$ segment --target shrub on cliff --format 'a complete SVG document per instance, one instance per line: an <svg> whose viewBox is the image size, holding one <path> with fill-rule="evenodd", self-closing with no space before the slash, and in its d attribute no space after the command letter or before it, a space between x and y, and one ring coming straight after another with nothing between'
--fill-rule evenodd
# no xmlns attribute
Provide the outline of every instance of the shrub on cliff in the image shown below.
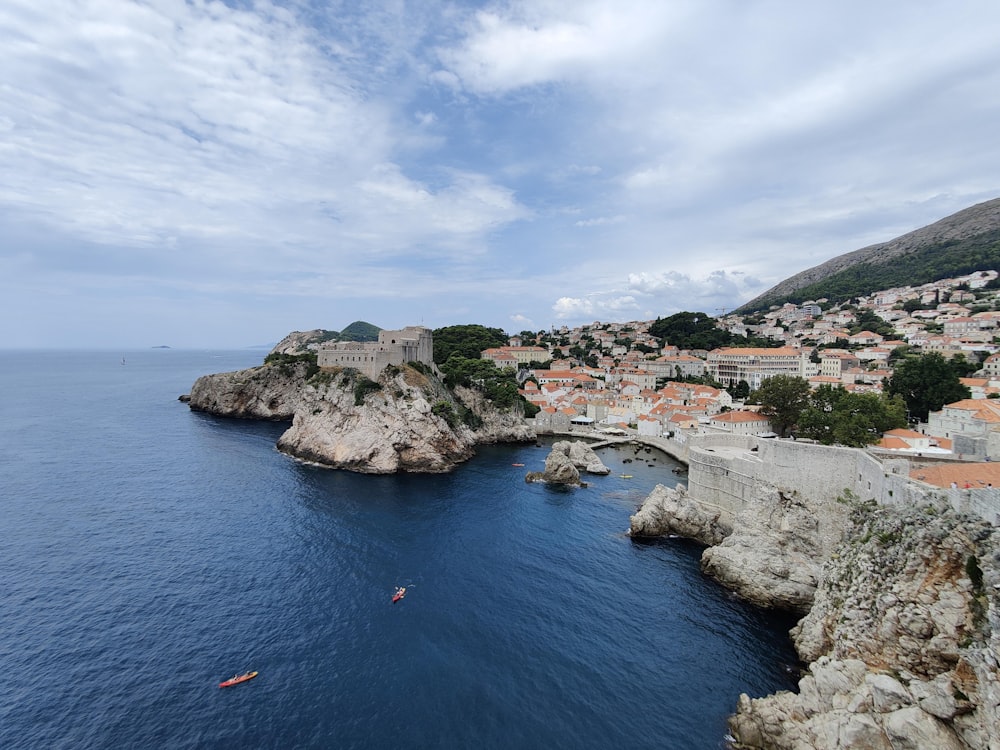
<svg viewBox="0 0 1000 750"><path fill-rule="evenodd" d="M297 364L303 363L306 365L304 377L307 380L313 377L319 370L317 359L317 355L315 351L309 351L301 354L289 354L278 352L271 353L265 357L264 364L277 366L282 374L286 376L292 375Z"/></svg>
<svg viewBox="0 0 1000 750"><path fill-rule="evenodd" d="M364 404L365 397L370 393L381 390L382 386L378 383L364 376L359 376L355 384L354 391L355 398L354 402L356 406L360 406Z"/></svg>

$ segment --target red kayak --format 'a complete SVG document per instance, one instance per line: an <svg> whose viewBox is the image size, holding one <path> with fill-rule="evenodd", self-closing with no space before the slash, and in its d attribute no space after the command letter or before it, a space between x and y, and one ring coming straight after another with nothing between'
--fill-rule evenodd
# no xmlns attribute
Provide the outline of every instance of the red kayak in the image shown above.
<svg viewBox="0 0 1000 750"><path fill-rule="evenodd" d="M220 688L228 687L242 683L254 678L259 674L256 670L252 672L248 672L241 675L237 675L229 679L224 681L219 684Z"/></svg>
<svg viewBox="0 0 1000 750"><path fill-rule="evenodd" d="M392 603L395 603L404 598L406 591L406 587L398 588L392 598Z"/></svg>

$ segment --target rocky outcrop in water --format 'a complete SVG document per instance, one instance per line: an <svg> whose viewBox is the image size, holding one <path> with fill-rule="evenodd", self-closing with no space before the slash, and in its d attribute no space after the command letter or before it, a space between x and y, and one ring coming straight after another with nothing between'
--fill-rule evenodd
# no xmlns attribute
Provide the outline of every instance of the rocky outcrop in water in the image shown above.
<svg viewBox="0 0 1000 750"><path fill-rule="evenodd" d="M588 474L601 475L610 474L610 470L600 459L588 443L584 441L556 441L552 447L552 452L564 454L576 468Z"/></svg>
<svg viewBox="0 0 1000 750"><path fill-rule="evenodd" d="M553 450L546 458L544 471L540 472L529 472L525 478L528 483L537 482L555 485L572 486L582 486L579 469L573 463L565 453Z"/></svg>
<svg viewBox="0 0 1000 750"><path fill-rule="evenodd" d="M581 471L591 474L602 475L610 474L610 469L606 467L589 444L583 441L558 441L553 444L550 454L546 459L544 472L530 472L526 477L527 482L540 482L573 486L582 484L580 477Z"/></svg>
<svg viewBox="0 0 1000 750"><path fill-rule="evenodd" d="M643 503L637 512L631 516L629 535L635 538L648 538L669 535L677 535L692 539L706 545L716 545L722 543L727 531L719 524L719 514L708 513L688 495L684 484L669 488L663 485L657 485Z"/></svg>
<svg viewBox="0 0 1000 750"><path fill-rule="evenodd" d="M386 368L376 383L350 370L324 373L308 362L284 361L242 371L203 376L192 386L189 403L192 409L232 417L293 421L290 428L279 438L278 449L292 456L326 466L366 473L421 472L444 472L472 456L477 443L534 441L534 433L525 423L520 409L498 410L473 390L458 388L452 393L435 377L408 366Z"/></svg>
<svg viewBox="0 0 1000 750"><path fill-rule="evenodd" d="M658 485L630 521L630 536L641 537L675 534L696 540L708 546L702 557L702 570L743 597L763 607L786 609L805 613L811 605L824 561L834 552L846 521L847 506L807 501L794 492L759 483L754 496L734 519L731 528L720 521L720 512L710 510L689 495L682 484L673 490Z"/></svg>
<svg viewBox="0 0 1000 750"><path fill-rule="evenodd" d="M995 528L931 505L918 509L879 508L873 505L856 505L845 539L824 566L813 606L791 633L800 656L811 664L796 693L782 693L755 701L743 695L731 724L733 734L745 748L873 749L928 748L991 750L1000 747L1000 636L1000 567L1000 539Z"/></svg>

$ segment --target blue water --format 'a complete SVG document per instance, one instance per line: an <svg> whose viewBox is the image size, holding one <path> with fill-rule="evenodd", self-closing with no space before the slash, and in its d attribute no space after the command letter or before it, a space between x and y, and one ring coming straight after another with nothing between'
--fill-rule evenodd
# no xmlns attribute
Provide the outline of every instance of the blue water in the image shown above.
<svg viewBox="0 0 1000 750"><path fill-rule="evenodd" d="M541 467L548 448L529 445L488 447L451 475L364 476L307 467L275 451L282 424L227 420L193 412L177 400L199 375L260 364L263 352L150 351L122 353L0 353L0 748L197 748L215 746L269 748L721 748L727 719L741 691L756 696L794 686L787 620L740 602L698 572L699 548L680 539L641 545L625 537L629 516L656 482L675 483L669 458L627 447L600 452L614 473L581 490L561 491L523 482L524 472ZM219 681L251 668L261 675L245 685L219 690ZM394 585L411 586L403 602L390 604Z"/></svg>

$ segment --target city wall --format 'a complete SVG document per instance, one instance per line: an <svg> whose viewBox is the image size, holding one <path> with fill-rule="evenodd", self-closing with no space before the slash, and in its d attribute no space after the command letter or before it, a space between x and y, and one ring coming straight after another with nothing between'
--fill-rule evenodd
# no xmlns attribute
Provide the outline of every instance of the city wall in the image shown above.
<svg viewBox="0 0 1000 750"><path fill-rule="evenodd" d="M723 436L705 435L692 438L689 453L688 492L697 502L722 513L720 521L727 525L759 493L758 484L767 484L809 499L825 503L848 497L885 505L909 506L943 502L957 511L977 516L994 525L1000 525L1000 489L942 489L909 478L910 461L902 458L888 458L881 461L863 450L784 440L764 439L748 436Z"/></svg>
<svg viewBox="0 0 1000 750"><path fill-rule="evenodd" d="M910 478L911 462L904 458L875 456L863 450L796 441L724 434L694 435L683 443L667 438L631 435L612 439L592 429L579 427L563 430L539 430L539 434L549 434L607 442L634 442L652 446L688 464L687 488L690 496L709 511L720 513L719 522L731 528L733 518L752 500L763 495L760 485L767 484L819 503L828 503L849 497L888 506L918 506L933 503L944 503L957 511L981 518L1000 527L1000 488L959 489L939 488ZM933 460L923 456L912 468Z"/></svg>

